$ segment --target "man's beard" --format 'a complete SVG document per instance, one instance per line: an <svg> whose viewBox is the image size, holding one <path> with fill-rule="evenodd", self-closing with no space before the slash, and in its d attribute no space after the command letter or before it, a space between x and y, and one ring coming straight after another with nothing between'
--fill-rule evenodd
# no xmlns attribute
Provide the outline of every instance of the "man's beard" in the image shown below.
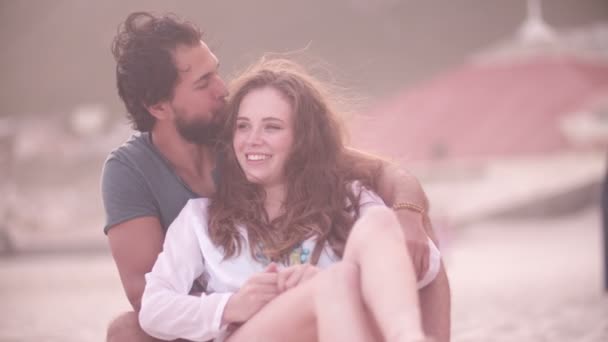
<svg viewBox="0 0 608 342"><path fill-rule="evenodd" d="M217 141L221 127L221 123L216 119L217 115L213 114L211 119L200 119L189 121L185 120L183 115L177 115L174 121L178 132L182 138L191 143L202 145L213 146Z"/></svg>

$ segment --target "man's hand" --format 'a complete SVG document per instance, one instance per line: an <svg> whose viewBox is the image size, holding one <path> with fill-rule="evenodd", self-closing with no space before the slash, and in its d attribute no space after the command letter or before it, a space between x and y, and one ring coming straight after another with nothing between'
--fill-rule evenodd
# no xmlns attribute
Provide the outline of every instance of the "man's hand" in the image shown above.
<svg viewBox="0 0 608 342"><path fill-rule="evenodd" d="M262 272L254 275L233 295L229 299L225 307L222 319L223 323L242 323L249 319L263 307L277 296L280 292L277 287L278 271L276 263L272 263Z"/></svg>
<svg viewBox="0 0 608 342"><path fill-rule="evenodd" d="M405 234L407 247L417 276L417 280L420 281L426 273L429 267L430 251L427 235L424 229L421 216L419 213L407 210L399 210L395 212Z"/></svg>
<svg viewBox="0 0 608 342"><path fill-rule="evenodd" d="M300 284L307 280L311 279L315 275L317 274L319 270L316 266L307 263L305 264L294 265L281 270L278 274L278 278L277 282L279 291L283 292Z"/></svg>
<svg viewBox="0 0 608 342"><path fill-rule="evenodd" d="M387 205L391 207L399 203L409 203L421 208L422 212L405 208L395 211L405 234L408 249L417 275L417 279L421 280L426 273L428 269L430 261L430 250L428 244L428 236L435 240L430 224L428 216L429 203L425 193L419 181L412 175L406 171L391 163L385 162L382 169L382 173L379 178L377 192Z"/></svg>

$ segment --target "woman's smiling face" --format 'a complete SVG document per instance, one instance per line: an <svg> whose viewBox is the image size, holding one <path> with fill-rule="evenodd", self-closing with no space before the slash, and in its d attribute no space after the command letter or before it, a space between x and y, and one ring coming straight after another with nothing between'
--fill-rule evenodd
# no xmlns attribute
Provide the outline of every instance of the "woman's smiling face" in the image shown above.
<svg viewBox="0 0 608 342"><path fill-rule="evenodd" d="M249 181L266 187L285 184L285 164L291 152L294 139L294 125L293 110L291 105L279 91L272 87L264 87L253 90L244 96L239 106L233 140L233 148L240 166Z"/></svg>

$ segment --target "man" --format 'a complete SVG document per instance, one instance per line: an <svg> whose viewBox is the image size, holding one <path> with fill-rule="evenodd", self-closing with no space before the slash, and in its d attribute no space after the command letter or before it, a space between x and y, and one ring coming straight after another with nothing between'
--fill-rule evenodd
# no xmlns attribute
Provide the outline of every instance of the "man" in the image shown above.
<svg viewBox="0 0 608 342"><path fill-rule="evenodd" d="M115 319L108 330L108 341L151 341L141 330L136 319L145 285L144 275L150 271L161 249L166 229L189 199L199 197L208 197L213 193L218 175L214 175L215 158L210 144L218 130L219 114L228 91L218 73L218 59L201 39L200 31L193 25L169 16L158 17L147 13L132 13L127 19L114 40L113 53L117 63L117 87L135 129L140 132L110 154L104 166L102 178L102 193L107 216L105 231L127 296L134 310ZM396 211L408 237L408 244L419 278L426 274L429 261L429 251L425 229L430 233L425 195L417 181L412 177L389 165L385 165L383 174L379 180L379 192L387 204L403 210ZM442 267L435 280L420 291L425 331L439 341L449 341L450 299L447 279Z"/></svg>

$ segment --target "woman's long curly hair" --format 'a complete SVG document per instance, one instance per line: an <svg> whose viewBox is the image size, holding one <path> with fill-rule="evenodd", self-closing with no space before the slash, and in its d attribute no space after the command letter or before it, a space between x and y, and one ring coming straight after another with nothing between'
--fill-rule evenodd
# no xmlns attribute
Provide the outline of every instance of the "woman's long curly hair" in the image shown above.
<svg viewBox="0 0 608 342"><path fill-rule="evenodd" d="M260 261L260 251L265 258L274 261L285 261L291 252L305 240L313 236L317 238L316 248L312 253L311 262L316 264L326 241L341 258L351 228L359 213L359 198L350 184L354 179L373 189L381 166L379 162L371 160L361 163L361 158L353 156L344 146L342 131L335 112L330 106L326 92L320 83L295 63L284 59L262 59L232 82L230 94L226 108L226 124L221 135L220 152L224 159L218 166L220 181L209 208L210 214L209 231L212 241L224 251L226 259L240 254L244 240L239 227L245 227L252 257ZM270 220L265 209L265 192L262 186L248 181L236 158L232 145L240 103L251 91L269 86L279 91L292 106L294 142L284 170L287 186L281 215Z"/></svg>

